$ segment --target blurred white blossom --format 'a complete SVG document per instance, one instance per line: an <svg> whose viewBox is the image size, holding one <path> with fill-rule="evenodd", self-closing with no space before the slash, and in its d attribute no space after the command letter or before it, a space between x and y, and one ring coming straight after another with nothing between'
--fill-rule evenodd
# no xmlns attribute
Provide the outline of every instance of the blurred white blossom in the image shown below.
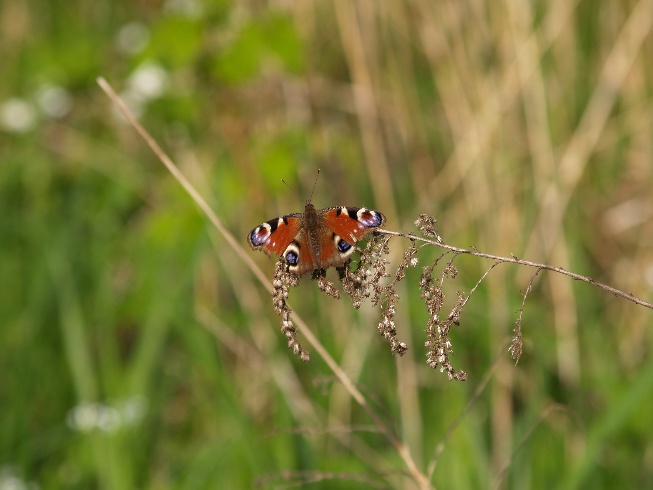
<svg viewBox="0 0 653 490"><path fill-rule="evenodd" d="M0 105L0 124L6 131L18 133L24 133L31 130L36 126L37 118L36 110L32 104L22 98L15 97L7 100Z"/></svg>
<svg viewBox="0 0 653 490"><path fill-rule="evenodd" d="M135 117L139 117L148 101L160 97L165 91L168 81L168 73L160 64L149 61L138 66L131 75L127 81L127 87L120 95L121 98L129 108Z"/></svg>
<svg viewBox="0 0 653 490"><path fill-rule="evenodd" d="M78 405L74 407L68 412L67 419L68 426L73 430L86 433L96 430L109 433L117 431L123 428L135 425L144 417L147 410L145 400L141 397L137 396L128 399L122 402L111 405L100 403L90 403Z"/></svg>
<svg viewBox="0 0 653 490"><path fill-rule="evenodd" d="M69 113L73 104L72 98L68 91L59 86L51 85L46 85L37 91L36 96L36 100L39 107L44 114L49 117L58 119L63 117Z"/></svg>
<svg viewBox="0 0 653 490"><path fill-rule="evenodd" d="M150 36L149 31L145 25L139 22L131 22L124 25L118 32L116 39L116 44L121 51L128 54L136 54L141 52L147 44Z"/></svg>
<svg viewBox="0 0 653 490"><path fill-rule="evenodd" d="M192 18L199 18L202 14L202 4L197 0L166 0L164 4L164 11L168 13L179 14Z"/></svg>
<svg viewBox="0 0 653 490"><path fill-rule="evenodd" d="M12 466L2 466L0 469L0 490L38 490L38 486L35 482L27 481L27 482L20 478L15 470Z"/></svg>

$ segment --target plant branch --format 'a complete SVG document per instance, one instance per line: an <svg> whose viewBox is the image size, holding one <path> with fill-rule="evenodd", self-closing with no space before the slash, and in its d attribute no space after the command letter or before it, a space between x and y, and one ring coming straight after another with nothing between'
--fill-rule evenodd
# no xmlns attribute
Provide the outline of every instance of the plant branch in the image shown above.
<svg viewBox="0 0 653 490"><path fill-rule="evenodd" d="M589 277L569 271L563 268L541 263L520 259L513 255L509 257L505 257L481 252L475 249L467 249L451 246L439 241L421 237L411 234L380 229L378 233L402 237L441 247L457 254L465 254L497 261L503 263L511 263L554 272L591 284L600 288L607 292L635 303L646 308L653 309L653 303L648 302L636 296L595 280Z"/></svg>

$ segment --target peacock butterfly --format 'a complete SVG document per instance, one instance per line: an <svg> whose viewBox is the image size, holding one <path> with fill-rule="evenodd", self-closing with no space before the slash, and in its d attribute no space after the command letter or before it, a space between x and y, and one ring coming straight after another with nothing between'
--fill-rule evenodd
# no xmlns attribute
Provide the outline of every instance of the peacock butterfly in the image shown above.
<svg viewBox="0 0 653 490"><path fill-rule="evenodd" d="M247 241L254 250L261 250L269 256L273 253L284 258L288 265L288 270L299 276L317 270L343 266L355 251L354 244L385 223L386 217L379 212L365 208L349 207L329 207L317 211L309 199L306 203L304 212L290 214L267 221L253 229L247 236Z"/></svg>

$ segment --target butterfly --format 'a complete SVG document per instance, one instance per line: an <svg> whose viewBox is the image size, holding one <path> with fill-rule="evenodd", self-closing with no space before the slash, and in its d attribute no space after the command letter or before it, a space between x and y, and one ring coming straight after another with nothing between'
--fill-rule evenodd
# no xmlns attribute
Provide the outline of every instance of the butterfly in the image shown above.
<svg viewBox="0 0 653 490"><path fill-rule="evenodd" d="M272 219L259 225L248 234L247 241L254 250L261 250L269 256L274 253L283 258L287 262L289 271L299 276L317 270L343 266L355 251L354 244L368 235L375 229L383 226L386 219L380 212L364 208L340 206L317 210L309 199L305 205L304 213L295 213Z"/></svg>

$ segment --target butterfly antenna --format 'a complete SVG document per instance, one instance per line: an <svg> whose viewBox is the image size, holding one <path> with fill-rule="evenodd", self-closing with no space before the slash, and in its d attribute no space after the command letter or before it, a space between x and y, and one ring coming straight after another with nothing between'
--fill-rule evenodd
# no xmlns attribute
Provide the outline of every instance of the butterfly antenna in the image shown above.
<svg viewBox="0 0 653 490"><path fill-rule="evenodd" d="M320 170L318 167L316 178L314 182L314 183L309 200L307 201L310 202L312 201L312 197L315 189L320 172Z"/></svg>
<svg viewBox="0 0 653 490"><path fill-rule="evenodd" d="M293 188L282 178L281 181L284 184L290 189L290 191L294 193L295 192Z"/></svg>

